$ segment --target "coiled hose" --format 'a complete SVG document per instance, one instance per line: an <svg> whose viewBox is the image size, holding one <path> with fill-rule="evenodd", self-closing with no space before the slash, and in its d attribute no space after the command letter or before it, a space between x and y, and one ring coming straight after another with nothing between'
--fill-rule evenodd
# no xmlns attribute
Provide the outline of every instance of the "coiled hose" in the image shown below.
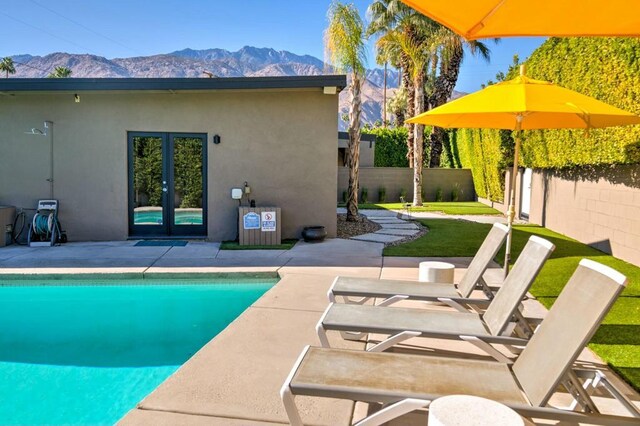
<svg viewBox="0 0 640 426"><path fill-rule="evenodd" d="M36 213L33 218L32 225L32 231L34 234L47 239L50 238L51 234L55 228L59 226L58 222L53 212L47 215L38 213Z"/></svg>

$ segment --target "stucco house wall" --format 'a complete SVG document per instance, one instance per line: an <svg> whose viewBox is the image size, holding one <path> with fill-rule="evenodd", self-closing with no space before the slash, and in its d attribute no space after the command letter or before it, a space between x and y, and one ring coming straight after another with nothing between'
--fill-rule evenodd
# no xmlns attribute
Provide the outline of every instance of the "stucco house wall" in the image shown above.
<svg viewBox="0 0 640 426"><path fill-rule="evenodd" d="M367 134L361 134L361 138L359 150L359 163L360 167L374 167L375 153L375 147L376 139L375 135ZM341 167L347 166L345 160L348 150L349 137L347 132L338 132L338 148L339 152L338 159L338 166Z"/></svg>
<svg viewBox="0 0 640 426"><path fill-rule="evenodd" d="M54 121L55 198L60 200L60 219L71 240L122 240L128 237L128 198L127 131L207 133L208 150L208 239L216 241L234 239L237 232L237 201L230 198L231 187L240 187L247 181L258 206L277 206L282 208L282 238L298 237L304 225L324 225L330 237L336 234L335 204L338 94L324 94L322 87L280 89L179 91L82 91L80 103L74 102L74 91L52 92L8 92L0 84L0 205L13 205L24 208L34 208L38 199L49 197L49 138L24 134L32 128L42 128L44 120ZM221 144L214 145L211 138L216 134L221 136Z"/></svg>

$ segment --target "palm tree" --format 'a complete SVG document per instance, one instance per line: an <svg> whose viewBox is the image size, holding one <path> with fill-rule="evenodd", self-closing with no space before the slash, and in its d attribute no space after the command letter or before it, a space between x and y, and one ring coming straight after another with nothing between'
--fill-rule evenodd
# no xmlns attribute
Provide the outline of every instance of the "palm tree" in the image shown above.
<svg viewBox="0 0 640 426"><path fill-rule="evenodd" d="M473 55L480 54L481 57L488 61L490 57L490 50L484 43L477 41L468 41L445 27L441 26L436 37L438 45L439 59L439 74L435 79L433 83L433 91L428 101L430 109L440 106L447 102L451 97L458 78L460 69L464 56L464 47L466 46ZM437 127L433 127L430 136L430 157L429 168L436 168L440 166L444 135L445 131L441 128Z"/></svg>
<svg viewBox="0 0 640 426"><path fill-rule="evenodd" d="M67 78L71 76L72 72L72 70L66 67L60 66L56 66L53 72L48 75L48 78Z"/></svg>
<svg viewBox="0 0 640 426"><path fill-rule="evenodd" d="M367 29L367 36L383 35L393 30L401 32L410 38L415 32L415 26L427 18L407 6L399 0L375 0L369 7L367 11L370 23ZM409 71L409 59L399 46L395 46L388 40L384 47L377 43L377 49L380 55L387 58L390 64L401 71L399 77L399 86L403 87L407 96L407 108L406 115L414 116L414 98L415 90L413 86L413 80ZM405 123L408 131L407 148L407 157L410 167L413 167L414 125Z"/></svg>
<svg viewBox="0 0 640 426"><path fill-rule="evenodd" d="M4 57L0 62L0 72L5 72L6 78L8 78L10 73L11 74L15 74L16 72L13 59L10 57Z"/></svg>
<svg viewBox="0 0 640 426"><path fill-rule="evenodd" d="M407 97L405 88L402 85L395 93L393 97L387 101L387 110L393 115L394 119L394 123L396 127L403 126L405 118L405 113L407 109Z"/></svg>
<svg viewBox="0 0 640 426"><path fill-rule="evenodd" d="M344 4L334 0L330 7L328 14L329 25L325 32L325 49L330 63L338 70L349 74L349 89L351 97L348 130L349 137L347 162L349 169L349 179L347 205L347 221L356 221L360 220L358 213L358 182L361 115L361 90L364 77L366 57L364 24L354 4Z"/></svg>
<svg viewBox="0 0 640 426"><path fill-rule="evenodd" d="M388 32L379 39L378 44L383 47L388 44L399 47L408 59L407 66L412 79L414 91L414 113L418 115L425 111L425 80L427 68L436 52L432 43L432 36L437 30L436 24L430 20L424 20L421 24L416 26L411 34L396 29ZM413 142L413 153L414 187L413 206L422 206L422 182L423 160L424 126L417 123L414 127Z"/></svg>

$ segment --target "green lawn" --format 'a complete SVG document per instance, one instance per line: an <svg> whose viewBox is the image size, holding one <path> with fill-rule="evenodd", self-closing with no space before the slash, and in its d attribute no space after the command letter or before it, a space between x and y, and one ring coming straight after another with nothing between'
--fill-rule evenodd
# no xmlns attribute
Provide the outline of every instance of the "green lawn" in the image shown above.
<svg viewBox="0 0 640 426"><path fill-rule="evenodd" d="M280 245L248 245L240 246L237 241L226 241L222 242L220 246L220 250L288 250L292 248L298 241L297 239L286 239L282 240Z"/></svg>
<svg viewBox="0 0 640 426"><path fill-rule="evenodd" d="M411 212L440 212L453 215L501 215L502 213L497 210L478 202L425 202L422 207L411 207ZM364 203L359 205L359 209L385 210L404 210L404 205L401 203ZM345 207L345 203L339 203L338 207Z"/></svg>
<svg viewBox="0 0 640 426"><path fill-rule="evenodd" d="M513 256L515 260L531 235L538 235L550 241L557 247L543 268L531 289L531 293L547 308L551 306L582 258L588 258L612 267L628 277L630 282L588 346L593 350L637 389L640 390L640 268L567 237L542 227L530 225L514 226L513 241ZM473 256L492 225L448 219L419 220L431 231L419 239L399 246L385 248L384 256ZM505 258L503 250L496 260L501 264Z"/></svg>

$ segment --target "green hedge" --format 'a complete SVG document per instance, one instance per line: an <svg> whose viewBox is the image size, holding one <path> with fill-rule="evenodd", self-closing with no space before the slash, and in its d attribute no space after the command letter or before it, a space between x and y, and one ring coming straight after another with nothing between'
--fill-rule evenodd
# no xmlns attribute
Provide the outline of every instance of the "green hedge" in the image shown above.
<svg viewBox="0 0 640 426"><path fill-rule="evenodd" d="M546 80L634 113L640 114L640 38L551 38L535 51L527 61L527 75L535 79ZM528 131L522 132L523 142L519 165L524 167L564 169L581 166L640 163L640 125L602 129L594 129L588 132L581 130L560 130ZM476 190L479 196L496 201L502 201L504 188L503 170L509 165L513 154L513 141L509 131L459 129L451 139L451 151L457 150L461 165L472 169ZM518 70L514 69L507 78L514 78Z"/></svg>
<svg viewBox="0 0 640 426"><path fill-rule="evenodd" d="M510 132L491 129L461 129L456 132L452 132L450 140L452 147L457 150L461 166L472 170L475 189L478 196L495 201L502 201L504 197L504 170L509 164L508 159L511 158L513 142L510 138Z"/></svg>
<svg viewBox="0 0 640 426"><path fill-rule="evenodd" d="M376 128L366 129L365 132L376 136L374 163L374 167L408 167L407 152L407 130L405 127L393 128L386 128L378 127Z"/></svg>
<svg viewBox="0 0 640 426"><path fill-rule="evenodd" d="M527 61L527 74L533 78L550 81L562 86L631 112L640 114L640 38L551 38L535 51ZM537 168L564 168L576 166L640 163L640 126L628 126L603 129L595 129L588 132L581 130L552 130L523 132L522 160L520 165Z"/></svg>

